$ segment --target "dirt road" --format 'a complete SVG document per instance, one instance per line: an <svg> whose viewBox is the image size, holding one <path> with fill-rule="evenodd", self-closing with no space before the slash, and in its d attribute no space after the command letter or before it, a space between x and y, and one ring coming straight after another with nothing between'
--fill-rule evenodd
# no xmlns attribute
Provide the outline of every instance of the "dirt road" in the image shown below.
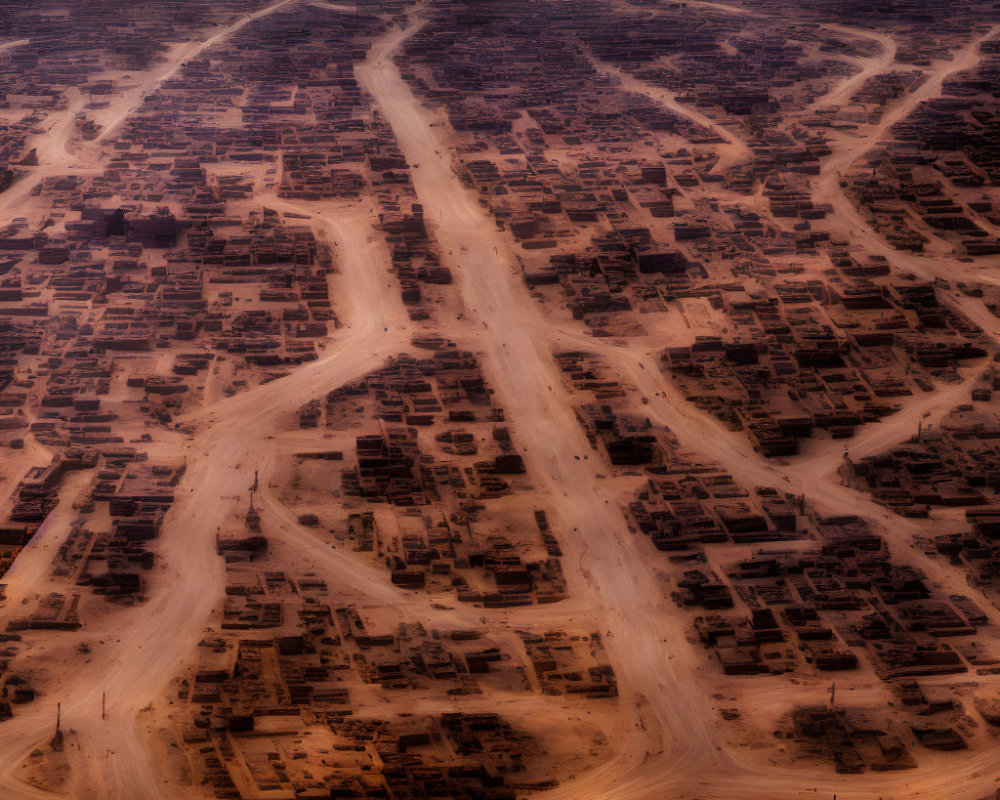
<svg viewBox="0 0 1000 800"><path fill-rule="evenodd" d="M745 142L729 128L698 111L677 101L676 94L637 78L609 63L590 56L595 68L616 79L624 90L642 95L671 112L689 120L699 126L713 132L722 140L722 144L714 146L720 157L711 171L721 171L726 167L750 157L752 152Z"/></svg>
<svg viewBox="0 0 1000 800"><path fill-rule="evenodd" d="M671 764L697 769L717 769L729 756L716 750L708 701L697 693L677 689L686 685L698 658L684 640L683 624L664 605L660 587L642 552L628 533L620 510L602 497L595 461L582 459L591 449L572 412L573 401L565 392L550 349L550 325L532 301L510 257L504 238L479 204L477 195L464 188L445 157L436 154L449 151L428 111L412 93L392 61L393 52L420 26L417 22L404 32L395 32L376 44L366 64L357 70L358 80L377 100L409 162L422 164L413 174L414 185L430 220L440 221L434 233L454 273L469 311L486 324L479 341L485 353L484 366L520 441L530 443L528 455L534 469L547 483L565 536L566 563L581 564L580 573L573 577L579 591L589 592L595 618L601 619L624 701L623 710L634 720L617 761L587 773L587 789L573 783L552 796L586 796L591 786L606 789L657 752L668 751Z"/></svg>
<svg viewBox="0 0 1000 800"><path fill-rule="evenodd" d="M868 39L878 42L881 48L879 54L869 58L857 59L862 65L861 71L834 87L831 91L812 102L805 110L810 111L820 108L845 104L861 88L867 80L890 69L895 61L898 48L895 40L890 36L878 32L838 25L827 24L822 27L836 32Z"/></svg>
<svg viewBox="0 0 1000 800"><path fill-rule="evenodd" d="M614 759L549 793L550 797L643 800L696 792L702 797L758 797L759 780L766 777L769 797L798 798L802 789L816 786L842 797L911 796L898 775L835 776L831 771L789 770L778 775L721 744L710 702L698 689L695 674L705 658L686 642L684 622L665 602L644 541L627 531L622 512L608 497L587 443L551 353L564 336L534 303L496 225L452 170L446 134L397 70L392 58L420 22L379 39L356 76L379 104L413 170L414 185L469 312L484 327L475 336L489 378L520 441L526 443L532 471L546 487L561 531L571 591L600 629L619 681L623 721ZM304 403L365 374L408 345L412 328L388 271L388 253L362 209L340 205L298 204L267 198L270 206L307 216L336 244L339 273L331 280L344 324L317 361L304 365L285 378L218 402L181 421L199 429L185 449L189 467L162 534L163 571L151 584L148 602L134 609L58 696L45 698L0 727L0 798L16 800L49 796L17 780L20 759L51 733L55 702L63 701L63 719L77 731L81 747L74 764L75 780L92 796L135 799L188 796L188 790L166 783L144 741L140 712L191 659L224 589L223 567L215 553L214 528L242 508L221 498L246 493L255 469L267 476L276 455L267 439ZM653 352L599 343L579 336L591 349L610 358L648 401L648 414L750 485L771 485L802 493L825 510L861 514L885 527L899 557L917 562L935 582L951 589L959 578L943 564L929 562L907 548L909 537L923 531L922 523L902 520L830 478L841 454L827 446L789 464L768 463L718 421L689 407L657 369ZM377 570L363 568L314 539L265 489L259 503L277 540L311 558L320 572L375 600L392 604L404 596ZM955 762L951 772L926 768L907 772L904 780L935 797L965 797L991 789L996 769L990 753ZM957 385L914 400L893 420L863 431L851 447L871 452L907 435L926 412L935 419L968 388ZM835 172L853 163L919 100L908 97L869 138L842 145L824 168L823 185L839 197ZM189 51L145 86L152 90L190 58L250 22L243 19ZM28 591L45 561L40 555L32 567L12 572L15 591ZM920 89L929 98L951 70L975 62L973 48ZM424 601L414 601L414 613L462 622L469 611L432 610ZM99 719L101 693L107 692L111 722ZM277 11L292 1L282 0L252 18ZM123 111L115 126L133 113L137 105ZM557 616L564 608L537 612Z"/></svg>
<svg viewBox="0 0 1000 800"><path fill-rule="evenodd" d="M103 121L104 129L97 139L98 142L104 141L117 130L119 125L134 114L142 105L148 95L154 92L181 69L186 62L194 59L254 21L267 17L294 3L299 0L278 0L264 8L244 16L200 42L194 42L175 50L162 68L154 73L146 75L138 87L133 92L133 101L123 106L113 118Z"/></svg>
<svg viewBox="0 0 1000 800"><path fill-rule="evenodd" d="M436 154L448 148L430 114L400 76L391 58L419 22L378 42L357 78L380 104L409 162L422 164L412 178L430 219L441 221L435 234L446 251L467 305L487 325L481 336L488 372L520 437L531 444L529 456L544 476L557 500L562 527L569 532L566 562L581 564L575 580L590 587L596 614L604 614L611 654L628 714L639 727L620 743L619 758L587 774L584 784L567 783L548 797L653 798L684 787L703 792L703 796L754 797L753 779L768 772L761 765L740 763L740 756L719 746L706 702L699 696L691 677L697 663L671 613L652 598L661 596L640 549L625 535L622 513L601 498L600 483L591 462L580 458L589 448L569 410L572 400L564 394L550 352L551 326L534 307L506 250L505 242L472 193L463 188L447 159ZM885 509L828 479L836 464L828 453L789 467L770 464L751 451L748 444L711 421L691 409L639 358L627 354L615 363L626 364L626 375L650 400L649 411L694 441L748 484L773 485L804 493L827 512L858 513L896 531L894 551L904 560L916 559L936 583L958 588L959 578L946 568L924 563L907 545L920 526L901 522ZM845 797L870 795L871 779L836 778L806 770L790 770L783 776L767 775L770 795L796 798L804 787L819 786ZM911 431L914 420L932 406L938 414L967 390L963 385L918 405L864 441L873 448ZM906 775L913 786L946 785L934 772ZM885 777L874 782L898 796L907 796L898 777ZM957 69L971 62L977 41L950 68ZM965 796L968 788L951 778L951 796ZM933 96L935 80L924 86L920 96ZM938 88L950 70L942 70L935 83ZM711 776L710 784L694 776Z"/></svg>

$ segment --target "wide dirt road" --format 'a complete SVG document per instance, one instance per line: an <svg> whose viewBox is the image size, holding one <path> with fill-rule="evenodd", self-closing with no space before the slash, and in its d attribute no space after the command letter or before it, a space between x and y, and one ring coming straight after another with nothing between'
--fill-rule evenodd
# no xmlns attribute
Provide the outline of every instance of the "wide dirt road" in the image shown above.
<svg viewBox="0 0 1000 800"><path fill-rule="evenodd" d="M408 161L414 165L413 182L460 287L471 314L483 323L481 338L487 369L521 441L527 442L532 465L549 483L566 533L567 564L579 564L578 574L569 578L592 597L594 616L603 617L625 711L635 727L619 743L619 758L549 793L546 797L652 799L692 791L698 796L756 798L765 779L770 797L799 798L804 790L834 793L843 798L871 798L873 790L892 797L910 797L929 790L937 797L969 797L993 784L988 771L968 779L968 768L983 767L984 757L955 762L949 771L925 768L900 776L839 776L807 769L786 771L776 777L765 765L745 763L718 742L708 703L701 698L693 675L702 654L693 656L670 609L665 607L648 563L627 533L621 512L603 499L594 463L583 458L590 449L573 415L571 398L564 393L549 345L557 331L533 303L494 223L452 170L447 141L432 112L415 97L393 63L393 56L420 25L416 20L407 29L393 32L375 45L365 65L357 69L358 80L376 98ZM918 527L898 522L888 511L828 479L835 462L828 453L810 460L808 468L773 466L702 417L694 425L701 448L746 481L805 492L829 512L856 513L899 529L895 552L908 561L907 541ZM623 357L629 379L649 390L651 414L666 422L693 421L697 413L685 414L675 405L684 402L644 365L645 358ZM977 39L890 118L901 119L920 99L932 96L948 73L974 63ZM931 404L913 408L887 430L899 433ZM847 153L834 156L834 164L851 164L868 145L859 141ZM933 569L931 579L957 586L949 570ZM892 436L881 432L866 438L866 449ZM872 66L881 63L894 48L884 41L885 50ZM960 396L965 387L945 392L949 399ZM942 397L932 403L940 414ZM591 346L608 354L611 347Z"/></svg>
<svg viewBox="0 0 1000 800"><path fill-rule="evenodd" d="M583 458L592 451L573 413L550 349L551 327L533 302L509 256L505 240L479 204L477 197L463 186L451 167L447 142L439 139L432 115L411 92L391 59L395 51L420 25L415 23L405 31L396 31L375 45L366 64L357 70L358 80L377 99L409 163L421 165L411 173L427 218L438 225L434 233L453 270L470 314L483 322L480 343L485 352L485 367L520 440L526 444L533 471L548 482L570 553L564 563L580 563L576 590L590 593L596 618L603 618L626 713L635 713L635 703L645 706L646 726L631 727L629 740L621 743L621 759L587 775L585 787L572 782L552 796L579 797L606 790L648 759L652 751L667 750L670 764L689 769L718 769L727 758L715 748L709 704L699 694L688 690L695 657L684 639L683 627L664 605L660 586L640 549L633 545L620 510L602 497L595 462Z"/></svg>

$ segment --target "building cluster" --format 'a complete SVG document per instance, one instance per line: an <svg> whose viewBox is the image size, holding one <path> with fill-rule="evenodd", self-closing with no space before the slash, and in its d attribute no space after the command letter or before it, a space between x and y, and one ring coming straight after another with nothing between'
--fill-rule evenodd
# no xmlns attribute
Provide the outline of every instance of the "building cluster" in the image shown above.
<svg viewBox="0 0 1000 800"><path fill-rule="evenodd" d="M898 249L920 251L932 243L944 242L970 258L999 254L998 225L1000 217L987 188L998 178L998 156L994 142L998 119L997 90L998 43L989 39L980 46L984 57L977 68L949 76L943 84L941 96L921 103L910 116L893 126L891 142L867 156L863 171L849 177L848 192L875 227Z"/></svg>
<svg viewBox="0 0 1000 800"><path fill-rule="evenodd" d="M166 424L180 411L284 374L286 367L314 359L337 322L326 275L332 270L332 250L309 227L251 200L263 187L290 198L356 197L366 178L345 192L328 189L349 167L367 174L369 157L375 157L368 105L352 75L358 47L385 27L370 15L344 15L313 9L315 19L287 14L252 23L216 47L187 62L117 128L109 131L103 168L40 178L23 213L0 233L0 335L3 345L1 428L6 441L18 447L28 425L25 414L42 418L29 430L52 447L124 443L114 429L138 413ZM117 53L116 37L128 36L129 52L150 49L149 60L163 57L158 41L169 39L167 18L121 19L107 26L96 49L90 27L73 23L76 14L98 25L97 3L86 3L96 15L76 6L70 14L30 14L28 7L10 10L11 34L58 41L59 57L73 61L76 76L121 72L122 66L100 60L104 45ZM24 140L60 114L66 93L49 98L48 108L32 99L31 82L63 83L16 48L8 52L10 96L19 96L2 143L20 181L30 181L37 159ZM238 3L195 3L169 33L181 37L187 24L198 30L211 18L226 19ZM99 114L107 85L97 80L84 113Z"/></svg>
<svg viewBox="0 0 1000 800"><path fill-rule="evenodd" d="M94 595L116 602L142 602L146 576L156 563L153 542L158 536L163 519L174 500L175 488L185 472L183 466L149 463L145 452L129 447L110 447L106 449L67 450L64 455L56 456L48 467L33 469L16 489L18 499L2 529L3 542L13 556L34 534L43 521L66 525L69 531L54 558L51 580L74 596L68 606L64 594L39 599L38 607L11 621L8 629L74 629L82 625L77 605L84 586ZM60 490L73 472L91 480L72 509L67 499L60 499Z"/></svg>
<svg viewBox="0 0 1000 800"><path fill-rule="evenodd" d="M394 584L407 589L454 592L457 600L496 608L559 601L567 591L559 559L561 551L545 512L518 499L528 485L524 457L515 445L474 354L457 349L452 342L432 337L416 341L426 355L418 357L402 355L360 380L328 394L325 404L313 402L299 410L299 424L305 428L320 427L336 438L363 419L369 432L342 438L352 450L297 454L299 487L305 490L295 503L312 524L324 523L353 548L386 567ZM341 461L341 505L356 510L346 521L320 488L330 481L330 459ZM393 510L372 512L387 503Z"/></svg>
<svg viewBox="0 0 1000 800"><path fill-rule="evenodd" d="M928 540L926 548L965 570L970 584L994 597L1000 585L1000 554L996 542L1000 534L1000 461L997 454L997 441L1000 437L1000 423L996 415L968 403L955 408L934 427L921 427L912 438L877 455L843 465L841 471L853 486L900 515L909 518L926 518L939 511L954 509L961 512L959 516L952 515L935 529L935 535ZM974 398L981 400L993 390L992 375L988 373L974 391Z"/></svg>
<svg viewBox="0 0 1000 800"><path fill-rule="evenodd" d="M576 736L583 716L617 713L618 681L596 624L554 621L567 594L565 521L488 382L454 277L463 254L443 251L391 124L355 76L374 40L409 22L409 0L294 3L254 19L269 0L165 0L129 5L83 0L59 8L13 0L0 13L0 191L19 194L0 230L0 440L17 478L0 526L0 575L44 525L62 532L46 588L12 610L0 653L0 720L34 698L36 676L9 666L23 638L86 628L90 613L124 613L147 597L160 536L188 465L161 453L194 432L191 414L319 359L339 324L337 215L369 227L368 243L381 250L401 299L415 332L409 348L334 392L291 401L264 499L252 496L214 535L225 586L219 613L170 704L193 781L219 798L510 799L554 786L559 768L544 748L588 749L533 737L537 709L563 715ZM998 43L987 39L978 68L955 74L833 181L826 161L848 137L864 136L963 42L983 32L975 2L802 0L790 16L780 0L751 0L748 14L641 1L614 7L599 0L429 0L418 11L425 24L403 43L395 64L418 98L443 112L432 125L449 139L453 170L504 235L531 296L557 325L652 354L674 400L715 416L766 457L794 457L808 439L849 439L862 426L893 418L904 403L979 371L966 404L876 457L843 461L842 479L906 518L945 517L923 548L957 565L991 598L1000 590L1000 419L986 408L1000 384L988 335L955 307L973 297L998 314L1000 289L922 279L861 248L827 190L842 191L881 238L900 251L948 252L968 263L1000 253L1000 215L988 193L997 176ZM943 591L895 537L852 514L822 514L800 495L748 483L682 445L683 434L658 424L623 368L578 337L554 354L592 458L627 520L607 536L636 537L661 582L663 603L705 651L699 682L772 691L779 674L812 685L861 676L899 700L889 708L796 706L774 733L807 757L831 759L842 772L911 768L920 749L961 750L976 736L962 693L942 683L1000 673L1000 658L986 643L990 617L971 596ZM894 64L829 103L826 97L881 50L877 36L888 29L899 46ZM326 549L355 564L381 604L322 571ZM989 726L1000 726L997 696L976 696L970 705ZM160 69L166 77L146 94L139 84ZM291 536L312 547L308 557L292 553ZM180 47L196 54L167 68Z"/></svg>
<svg viewBox="0 0 1000 800"><path fill-rule="evenodd" d="M599 634L578 635L555 629L538 634L521 633L524 650L520 651L476 628L437 629L404 620L393 626L352 603L338 604L344 594L311 572L290 573L275 569L267 537L268 525L251 505L242 531L229 530L218 538L227 573L226 607L221 633L205 635L198 668L176 683L179 708L174 714L195 780L221 797L249 797L268 790L290 797L421 798L430 790L448 797L514 798L514 791L555 785L532 737L497 714L464 709L462 701L499 689L511 695L567 696L585 701L606 700L617 695L616 682ZM373 689L400 708L438 694L457 710L439 716L368 708ZM371 515L359 516L351 523L362 527Z"/></svg>
<svg viewBox="0 0 1000 800"><path fill-rule="evenodd" d="M829 758L845 771L915 767L909 745L946 749L964 747L973 734L960 701L928 702L913 682L936 676L994 674L1000 662L980 633L989 629L989 617L971 597L935 590L922 572L860 517L819 515L803 498L770 488L741 486L729 473L681 447L674 434L626 413L635 408L633 388L617 380L599 358L577 351L556 356L579 400L578 415L595 453L621 475L643 474L643 482L626 509L633 535L646 535L664 555L658 566L665 593L675 602L723 676L795 675L799 679L873 674L906 698L899 711L867 730L851 715L879 713L854 706L845 711L798 709L781 730L805 755ZM889 456L848 465L857 482L885 480L884 501L900 481L924 481L925 492L949 490L943 476L956 474L957 457L951 450L919 459L919 450L956 436L971 449L965 459L982 467L980 488L989 486L986 438L998 422L970 409L941 423L945 433ZM969 539L943 535L936 541L942 552L958 554ZM968 512L989 525L992 494ZM956 497L975 502L956 487Z"/></svg>
<svg viewBox="0 0 1000 800"><path fill-rule="evenodd" d="M440 11L409 44L403 73L428 100L445 104L465 154L456 167L485 203L518 252L525 280L541 300L584 322L595 336L645 336L682 317L693 341L664 351L663 367L688 399L746 434L759 451L770 456L793 455L814 432L846 439L859 426L895 413L899 398L956 378L955 367L986 355L976 326L940 302L946 287L921 284L883 259L866 257L821 224L832 207L812 200L811 181L837 132L877 121L885 102L920 85L920 69L903 69L869 80L844 105L808 107L840 74L844 61L807 59L799 45L786 45L791 31L771 41L749 16L723 15L692 18L677 9L614 16L613 24L587 2L563 7L555 14L513 2L509 14L481 16L476 9ZM694 150L690 119L659 126L638 111L646 98L630 81L679 94L687 106L703 110L749 145L745 159L720 170L717 152ZM795 41L811 40L821 52L841 52L865 58L877 53L877 43L819 24L796 27ZM724 77L714 86L733 88L733 74L742 75L733 104L688 80L710 81L716 67ZM584 88L618 113L585 117ZM953 39L935 18L932 37L913 46L931 51ZM787 96L754 100L753 81L787 87ZM776 124L790 111L781 104L809 109L794 126ZM758 182L768 209L744 196ZM939 217L952 212L926 195L929 212ZM618 84L609 77L608 63L630 71ZM862 179L876 192L887 186L878 174ZM958 178L961 164L951 158L948 175ZM544 99L534 87L544 75L547 87ZM919 125L920 113L896 127ZM463 24L466 15L479 21L475 30ZM971 26L965 7L955 17ZM681 69L686 58L699 66ZM562 115L554 126L552 107ZM710 144L726 146L717 134Z"/></svg>
<svg viewBox="0 0 1000 800"><path fill-rule="evenodd" d="M897 411L896 398L931 389L935 381L957 380L956 365L967 365L987 356L979 328L941 303L937 286L914 282L876 281L878 272L887 269L886 263L859 264L845 251L833 251L829 282L787 280L774 285L776 297L754 296L743 291L722 294L717 298L742 336L700 336L690 346L670 348L663 355L664 368L689 400L736 428L745 430L756 448L769 457L798 453L799 441L822 429L835 438L850 437L857 426L884 418Z"/></svg>

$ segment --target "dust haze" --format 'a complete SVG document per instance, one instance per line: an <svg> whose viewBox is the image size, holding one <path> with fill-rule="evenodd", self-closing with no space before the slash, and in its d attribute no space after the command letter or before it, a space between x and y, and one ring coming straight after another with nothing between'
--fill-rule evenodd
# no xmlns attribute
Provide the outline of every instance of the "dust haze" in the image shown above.
<svg viewBox="0 0 1000 800"><path fill-rule="evenodd" d="M979 0L731 0L279 0L7 0L0 11L0 790L3 800L205 798L256 800L552 800L998 798L1000 789L1000 405L1000 103L1000 6Z"/></svg>

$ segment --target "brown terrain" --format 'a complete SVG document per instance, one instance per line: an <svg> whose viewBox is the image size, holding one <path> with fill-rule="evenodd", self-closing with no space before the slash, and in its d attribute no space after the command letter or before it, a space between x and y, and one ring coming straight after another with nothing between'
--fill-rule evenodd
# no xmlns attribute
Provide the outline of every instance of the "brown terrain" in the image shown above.
<svg viewBox="0 0 1000 800"><path fill-rule="evenodd" d="M8 1L0 21L0 798L470 799L1000 798L1000 234L1000 9L980 0L736 0L732 3L659 0L145 0Z"/></svg>

